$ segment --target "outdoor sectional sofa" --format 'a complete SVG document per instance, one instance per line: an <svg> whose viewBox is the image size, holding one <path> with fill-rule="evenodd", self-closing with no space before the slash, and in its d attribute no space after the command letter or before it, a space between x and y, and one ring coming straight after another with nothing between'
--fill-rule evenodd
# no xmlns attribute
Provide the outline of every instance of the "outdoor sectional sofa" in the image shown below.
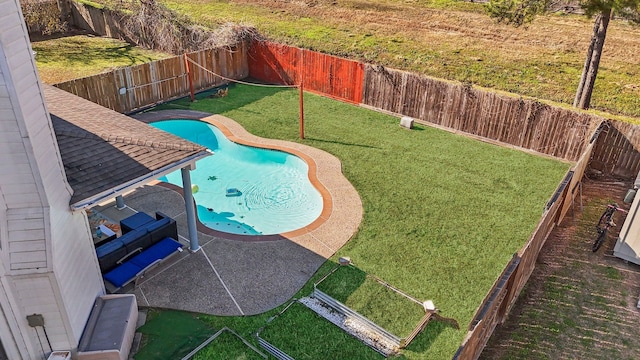
<svg viewBox="0 0 640 360"><path fill-rule="evenodd" d="M155 219L144 213L138 213L131 217L120 221L123 235L96 248L96 254L108 292L115 292L131 282L138 279L147 271L173 254L182 250L183 245L178 242L177 225L175 220L157 211Z"/></svg>

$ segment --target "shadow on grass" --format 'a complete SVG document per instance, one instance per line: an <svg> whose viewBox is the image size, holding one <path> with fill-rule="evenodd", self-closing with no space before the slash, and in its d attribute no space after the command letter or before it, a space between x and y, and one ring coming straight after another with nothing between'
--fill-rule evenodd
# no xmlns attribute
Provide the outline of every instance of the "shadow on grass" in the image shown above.
<svg viewBox="0 0 640 360"><path fill-rule="evenodd" d="M83 65L106 63L105 65L117 62L117 66L130 66L153 60L151 58L141 54L135 46L129 43L117 40L107 39L84 34L77 36L53 38L48 42L33 43L33 47L36 52L38 62L45 63L52 63L61 62L75 64L85 64Z"/></svg>
<svg viewBox="0 0 640 360"><path fill-rule="evenodd" d="M75 28L72 28L67 31L63 32L58 32L50 34L29 33L29 36L31 43L36 43L41 41L45 41L63 38L75 36L80 35L95 36L87 30Z"/></svg>
<svg viewBox="0 0 640 360"><path fill-rule="evenodd" d="M196 353L194 355L191 359L195 360L210 359L230 359L253 360L258 360L267 359L267 355L264 354L259 350L251 345L244 339L234 331L227 328L224 328L211 337L216 336L209 344ZM207 341L211 339L210 337Z"/></svg>
<svg viewBox="0 0 640 360"><path fill-rule="evenodd" d="M138 331L146 337L152 336L155 340L147 343L135 356L135 360L142 360L180 358L188 353L204 341L214 333L214 329L200 320L196 314L186 312L169 310L163 311L159 311L149 310L147 321Z"/></svg>
<svg viewBox="0 0 640 360"><path fill-rule="evenodd" d="M284 91L291 91L287 88L267 87L256 87L249 91L236 91L237 84L231 83L231 84L218 87L197 93L195 96L196 102L191 102L189 96L175 100L169 103L159 105L152 110L182 109L187 109L219 114L238 109L255 102ZM220 89L226 90L226 95L221 97L217 94ZM250 78L242 81L253 82ZM260 115L260 113L254 111L252 113ZM206 101L199 102L199 100L210 100Z"/></svg>
<svg viewBox="0 0 640 360"><path fill-rule="evenodd" d="M449 322L439 321L432 319L427 325L423 332L416 337L410 344L406 349L413 352L419 353L423 353L427 351L435 342L438 337L444 332L448 329L457 330L456 326Z"/></svg>
<svg viewBox="0 0 640 360"><path fill-rule="evenodd" d="M377 149L381 149L381 147L367 145L352 143L338 141L324 140L316 138L310 137L305 137L306 140L314 141L318 142L327 143L337 144L339 145L352 146L366 148Z"/></svg>
<svg viewBox="0 0 640 360"><path fill-rule="evenodd" d="M317 284L318 289L348 306L352 309L401 339L406 339L421 326L423 318L426 314L419 300L413 298L388 284L382 280L368 274L353 265L338 267ZM453 330L459 330L457 320L440 317L437 313L432 315L426 326L410 344L407 350L418 353L424 353L435 343L437 338L449 328Z"/></svg>
<svg viewBox="0 0 640 360"><path fill-rule="evenodd" d="M354 266L343 266L338 268L317 285L318 289L346 305L388 331L400 338L407 338L417 329L426 314L421 301L413 298L380 279L366 273ZM418 346L422 352L430 346L445 328L459 329L458 324L454 319L444 318L435 313L428 322L425 332L418 336Z"/></svg>
<svg viewBox="0 0 640 360"><path fill-rule="evenodd" d="M383 356L359 340L318 315L301 303L295 302L269 324L259 336L290 356L298 360L331 359L347 359L370 360L384 359Z"/></svg>

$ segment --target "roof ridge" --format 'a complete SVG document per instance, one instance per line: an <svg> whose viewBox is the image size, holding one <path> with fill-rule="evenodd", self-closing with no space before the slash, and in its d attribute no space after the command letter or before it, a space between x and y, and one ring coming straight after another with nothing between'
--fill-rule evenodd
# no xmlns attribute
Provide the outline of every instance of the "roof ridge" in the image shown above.
<svg viewBox="0 0 640 360"><path fill-rule="evenodd" d="M187 143L175 143L159 141L147 140L140 139L132 136L114 135L106 133L103 133L98 136L104 140L108 142L115 143L120 143L128 145L133 145L149 147L154 148L174 150L179 150L192 151L203 150L207 148L199 145L194 145Z"/></svg>

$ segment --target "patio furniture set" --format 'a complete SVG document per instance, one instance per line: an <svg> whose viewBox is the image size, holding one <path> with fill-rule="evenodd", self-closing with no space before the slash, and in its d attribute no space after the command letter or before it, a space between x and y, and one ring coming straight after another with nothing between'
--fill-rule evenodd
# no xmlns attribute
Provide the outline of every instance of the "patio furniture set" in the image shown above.
<svg viewBox="0 0 640 360"><path fill-rule="evenodd" d="M120 226L122 230L122 236L110 240L96 247L96 253L107 291L111 293L116 292L130 283L138 280L148 271L172 255L183 250L183 245L177 241L178 237L176 221L160 212L156 212L155 219L142 211L120 221Z"/></svg>

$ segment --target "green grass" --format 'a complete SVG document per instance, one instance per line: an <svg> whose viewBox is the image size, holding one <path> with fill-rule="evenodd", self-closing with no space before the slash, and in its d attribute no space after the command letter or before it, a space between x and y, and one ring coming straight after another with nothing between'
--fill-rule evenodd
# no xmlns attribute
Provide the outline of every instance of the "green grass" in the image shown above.
<svg viewBox="0 0 640 360"><path fill-rule="evenodd" d="M318 289L343 303L391 333L401 338L408 336L424 315L423 307L379 283L357 268L352 266L341 266L338 270L328 277L318 285Z"/></svg>
<svg viewBox="0 0 640 360"><path fill-rule="evenodd" d="M614 280L619 280L623 279L621 272L617 269L610 266L602 268L602 270L605 274L607 278Z"/></svg>
<svg viewBox="0 0 640 360"><path fill-rule="evenodd" d="M77 35L48 40L33 42L32 47L36 54L36 63L41 80L46 83L53 84L109 71L115 68L136 65L172 56L167 54L139 48L120 40L89 35Z"/></svg>
<svg viewBox="0 0 640 360"><path fill-rule="evenodd" d="M75 0L79 3L88 5L99 9L103 9L104 7L102 4L95 2L87 0Z"/></svg>
<svg viewBox="0 0 640 360"><path fill-rule="evenodd" d="M175 358L171 355L178 354L186 354L199 345L210 336L214 334L214 330L200 319L198 315L184 312L172 311L149 311L147 321L139 330L147 338L153 339L153 341L146 343L136 355L136 359L140 360L148 359Z"/></svg>
<svg viewBox="0 0 640 360"><path fill-rule="evenodd" d="M261 332L260 336L292 357L299 360L332 359L356 359L360 360L375 359L384 359L384 357L303 305L295 302L290 308L278 317Z"/></svg>
<svg viewBox="0 0 640 360"><path fill-rule="evenodd" d="M244 360L260 360L264 359L263 357L245 344L237 337L226 330L219 335L209 344L192 357L193 360L225 359Z"/></svg>
<svg viewBox="0 0 640 360"><path fill-rule="evenodd" d="M364 217L358 233L335 256L349 256L361 271L373 274L421 300L432 299L443 315L457 319L463 329L457 330L436 321L430 322L425 331L403 352L408 359L442 359L451 357L466 334L466 326L494 281L515 252L522 247L538 222L544 205L567 170L568 164L489 144L421 125L410 131L399 128L397 118L310 94L305 93L305 140L298 140L298 91L236 85L231 87L227 97L213 99L204 94L194 104L184 99L160 107L198 110L225 115L239 122L249 131L258 136L299 142L325 150L340 158L344 174L358 191L363 202ZM273 312L256 317L232 318L204 317L215 328L226 326L239 330L244 337L256 330ZM405 314L393 321L414 325L414 320ZM328 262L317 273L324 274L334 266L334 262ZM297 296L307 296L311 290L310 282ZM371 317L384 318L381 314L371 313ZM367 290L359 297L366 300Z"/></svg>

